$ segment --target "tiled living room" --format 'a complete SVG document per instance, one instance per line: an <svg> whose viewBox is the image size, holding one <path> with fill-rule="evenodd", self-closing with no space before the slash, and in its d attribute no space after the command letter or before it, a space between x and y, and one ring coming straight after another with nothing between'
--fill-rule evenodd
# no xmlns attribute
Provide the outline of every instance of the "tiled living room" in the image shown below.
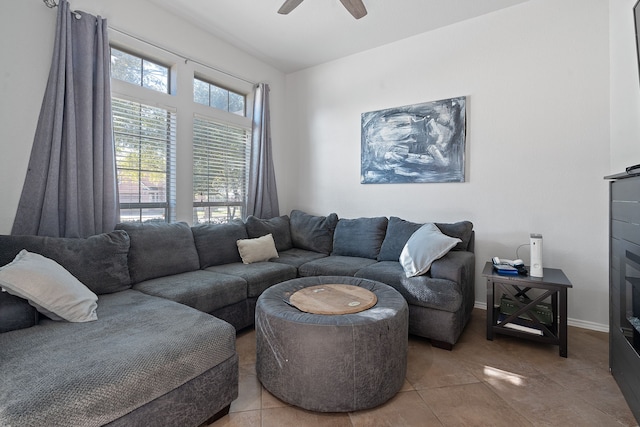
<svg viewBox="0 0 640 427"><path fill-rule="evenodd" d="M245 0L25 0L8 4L0 19L3 99L0 112L0 288L0 425L201 425L220 426L409 425L639 425L640 313L634 288L640 276L640 241L637 181L640 174L640 35L640 9L637 0ZM530 279L542 289L564 287L536 274L531 236L545 236L539 264L567 275L568 290L541 300L554 319L534 324L532 341L494 324L507 318L496 293L492 312L485 271L493 257L524 260ZM329 314L321 320L298 313L287 293L270 295L276 311L267 313L259 297L282 284L304 278L329 276L369 289L379 299L355 317ZM338 368L303 378L325 384L367 359L367 374L352 374L353 394L377 401L373 408L326 411L303 409L296 403L327 399L301 390L305 364L286 375L279 346L269 353L264 343L284 345L310 358L317 350L317 367L340 363ZM408 323L381 298L379 283L395 290L407 303ZM90 48L102 49L102 65L56 67L56 60L74 56L87 65ZM375 331L341 346L353 318ZM103 34L76 44L58 29L65 27ZM317 338L318 326L335 320L336 333ZM104 80L90 84L80 68L103 73ZM405 350L393 340L407 336L406 360L388 356ZM257 314L282 327L273 336ZM396 385L377 380L400 370ZM532 326L525 310L511 320ZM352 391L339 386L332 397L338 399ZM55 91L77 77L82 84ZM285 392L292 380L298 397ZM411 264L426 253L429 262ZM398 320L397 330L383 322Z"/></svg>

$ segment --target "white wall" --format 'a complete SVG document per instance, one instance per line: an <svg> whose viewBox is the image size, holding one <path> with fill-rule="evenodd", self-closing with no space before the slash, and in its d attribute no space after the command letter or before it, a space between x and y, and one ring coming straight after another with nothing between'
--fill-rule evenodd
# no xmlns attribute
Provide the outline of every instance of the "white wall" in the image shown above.
<svg viewBox="0 0 640 427"><path fill-rule="evenodd" d="M611 132L611 173L623 172L626 167L640 163L640 77L638 71L638 63L635 38L633 8L637 0L610 0L610 20L611 106L610 112Z"/></svg>
<svg viewBox="0 0 640 427"><path fill-rule="evenodd" d="M50 66L53 47L53 37L55 26L55 14L41 2L35 1L11 2L8 11L0 15L0 57L2 61L0 84L0 145L0 206L0 233L6 234L10 232L25 176L36 124Z"/></svg>
<svg viewBox="0 0 640 427"><path fill-rule="evenodd" d="M8 234L11 230L25 175L38 116L51 61L57 9L48 9L41 0L22 0L8 3L0 17L0 58L2 58L0 124L0 215L0 234ZM74 10L81 10L107 18L109 26L150 42L161 47L253 82L267 82L271 87L272 131L275 167L281 170L277 178L280 191L284 194L292 194L289 183L294 181L284 164L288 150L283 141L284 92L285 78L284 74L168 13L145 0L111 0L107 2L98 0L71 0L70 4ZM191 221L191 209L178 210L179 220ZM178 180L186 184L181 193L189 192L191 178ZM124 39L120 34L111 32L113 38ZM189 165L191 161L179 158L178 162Z"/></svg>
<svg viewBox="0 0 640 427"><path fill-rule="evenodd" d="M527 242L531 231L544 234L544 265L563 269L575 285L569 295L569 314L574 324L603 329L608 322L607 233L607 185L602 176L640 160L637 145L637 95L626 96L626 85L619 77L635 81L635 70L629 73L629 42L619 43L631 30L623 12L634 0L537 0L287 76L285 82L283 74L183 22L143 0L125 1L73 0L72 7L107 17L109 25L254 81L271 83L274 151L282 213L297 208L320 214L336 211L341 217L394 215L415 221L453 221L468 219L475 223L477 263L476 298L479 305L484 304L484 281L479 275L482 265L494 255L514 259L516 246ZM360 185L360 116L362 112L463 95L467 95L467 183L447 184ZM0 127L0 233L9 233L22 186L50 62L56 10L47 9L40 0L12 1L0 18L0 56L2 60ZM630 118L619 128L616 121L631 108ZM612 43L609 48L609 14L611 10ZM528 259L528 249L522 248L518 256ZM610 94L609 57L610 49L612 65ZM613 129L609 128L610 98Z"/></svg>
<svg viewBox="0 0 640 427"><path fill-rule="evenodd" d="M474 222L476 233L476 299L479 306L485 303L485 282L479 272L491 256L514 258L517 246L528 242L531 231L544 235L543 265L563 269L575 287L569 293L569 316L574 324L605 330L608 323L608 227L607 184L602 177L609 173L609 6L606 0L532 0L524 4L352 56L287 76L287 100L292 159L298 158L297 199L282 210L296 207L318 215L334 211L341 217L392 215L415 221L451 222L466 219ZM364 112L463 95L467 95L467 183L360 185L360 115ZM518 255L528 261L529 251L525 246Z"/></svg>

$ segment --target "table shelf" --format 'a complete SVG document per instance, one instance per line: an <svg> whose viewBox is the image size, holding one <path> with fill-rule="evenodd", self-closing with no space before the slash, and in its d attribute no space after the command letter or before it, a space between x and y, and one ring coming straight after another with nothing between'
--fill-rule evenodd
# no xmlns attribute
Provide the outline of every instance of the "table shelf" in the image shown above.
<svg viewBox="0 0 640 427"><path fill-rule="evenodd" d="M559 346L559 355L567 358L567 290L573 286L561 270L544 268L542 278L526 276L512 276L500 275L495 272L491 262L486 262L482 274L487 280L487 340L493 340L496 334L501 334ZM499 322L500 311L499 307L495 307L495 298L497 291L510 296L518 307L511 315L507 315L503 322ZM546 325L537 320L534 311L536 304L549 300L551 301L552 317L552 325ZM527 314L533 324L542 331L542 335L509 327L523 314ZM538 294L532 297L526 294L535 289ZM518 297L527 297L527 301L520 301Z"/></svg>

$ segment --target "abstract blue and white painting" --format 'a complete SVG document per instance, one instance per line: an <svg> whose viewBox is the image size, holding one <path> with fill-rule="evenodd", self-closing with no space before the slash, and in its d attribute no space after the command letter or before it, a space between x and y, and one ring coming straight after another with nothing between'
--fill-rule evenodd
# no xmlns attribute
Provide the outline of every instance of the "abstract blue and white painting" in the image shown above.
<svg viewBox="0 0 640 427"><path fill-rule="evenodd" d="M399 183L422 183L465 182L465 172L466 97L453 98L364 113L361 116L361 183L366 184Z"/></svg>

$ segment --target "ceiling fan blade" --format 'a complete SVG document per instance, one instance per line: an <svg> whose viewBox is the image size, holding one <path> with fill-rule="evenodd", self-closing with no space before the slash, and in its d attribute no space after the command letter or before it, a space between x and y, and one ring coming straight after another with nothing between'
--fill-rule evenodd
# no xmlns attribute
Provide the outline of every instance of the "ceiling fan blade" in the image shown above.
<svg viewBox="0 0 640 427"><path fill-rule="evenodd" d="M303 0L286 0L283 5L282 5L278 11L279 14L287 14L289 13L302 3Z"/></svg>
<svg viewBox="0 0 640 427"><path fill-rule="evenodd" d="M359 19L367 15L367 11L364 5L362 0L340 0L346 9L352 14L355 19Z"/></svg>

